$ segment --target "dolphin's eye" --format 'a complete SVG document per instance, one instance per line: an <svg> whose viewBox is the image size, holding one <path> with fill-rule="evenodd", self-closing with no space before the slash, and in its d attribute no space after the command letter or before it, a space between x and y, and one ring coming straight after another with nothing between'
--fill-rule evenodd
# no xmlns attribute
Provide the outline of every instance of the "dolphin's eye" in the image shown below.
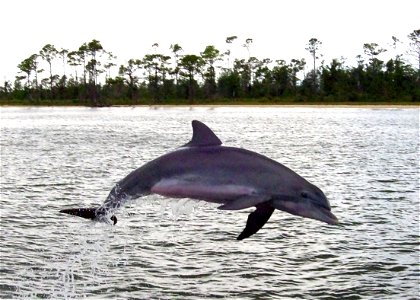
<svg viewBox="0 0 420 300"><path fill-rule="evenodd" d="M302 192L301 195L303 198L308 198L308 194L306 192Z"/></svg>

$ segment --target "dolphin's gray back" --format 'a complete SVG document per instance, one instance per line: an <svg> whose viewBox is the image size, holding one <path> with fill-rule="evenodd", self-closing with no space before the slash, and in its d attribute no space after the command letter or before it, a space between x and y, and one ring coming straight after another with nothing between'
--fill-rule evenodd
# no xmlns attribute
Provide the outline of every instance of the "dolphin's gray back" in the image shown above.
<svg viewBox="0 0 420 300"><path fill-rule="evenodd" d="M286 167L275 161L254 152L239 148L219 146L201 147L181 148L160 158L162 163L158 163L157 166L160 171L161 178L176 176L182 176L185 174L198 176L205 178L213 183L230 183L241 184L255 187L262 190L271 190L280 188L279 182L286 181L297 180L296 176L301 177Z"/></svg>

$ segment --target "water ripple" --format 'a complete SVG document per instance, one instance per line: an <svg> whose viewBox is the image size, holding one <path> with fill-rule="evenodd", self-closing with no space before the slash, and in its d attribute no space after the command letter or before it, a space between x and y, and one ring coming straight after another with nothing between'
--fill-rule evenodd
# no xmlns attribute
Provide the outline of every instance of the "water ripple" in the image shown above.
<svg viewBox="0 0 420 300"><path fill-rule="evenodd" d="M324 108L201 108L108 108L100 109L72 108L1 108L1 159L0 298L99 299L383 299L418 299L420 274L418 269L419 241L419 158L419 121L417 109L388 110ZM330 226L277 211L258 234L242 242L234 240L244 227L249 210L230 212L217 210L214 205L193 201L168 199L152 195L129 204L120 211L118 226L97 224L61 215L56 212L63 207L96 205L101 203L114 183L142 164L186 142L191 135L190 122L194 118L208 123L226 144L247 148L267 155L285 164L315 183L324 190L341 222L340 226Z"/></svg>

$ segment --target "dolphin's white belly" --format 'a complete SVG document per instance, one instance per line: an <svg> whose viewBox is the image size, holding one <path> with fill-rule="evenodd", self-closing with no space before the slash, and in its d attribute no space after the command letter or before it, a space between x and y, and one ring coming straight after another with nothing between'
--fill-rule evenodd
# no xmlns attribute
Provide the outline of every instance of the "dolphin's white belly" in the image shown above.
<svg viewBox="0 0 420 300"><path fill-rule="evenodd" d="M204 181L198 181L191 178L171 178L169 179L163 179L158 182L151 188L151 192L164 196L176 198L188 198L209 201L207 202L221 203L225 203L236 198L251 195L258 193L256 189L252 187L241 185L221 183L211 183Z"/></svg>

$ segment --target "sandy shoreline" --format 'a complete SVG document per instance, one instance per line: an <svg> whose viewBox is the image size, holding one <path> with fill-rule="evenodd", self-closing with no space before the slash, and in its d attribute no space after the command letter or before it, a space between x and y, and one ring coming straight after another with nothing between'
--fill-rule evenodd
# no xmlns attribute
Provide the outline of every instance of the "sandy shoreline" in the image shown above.
<svg viewBox="0 0 420 300"><path fill-rule="evenodd" d="M95 109L104 108L120 107L159 108L195 108L193 107L201 108L236 108L234 107L241 108L280 108L284 107L287 108L370 108L368 109L376 108L380 109L393 108L415 108L420 109L420 104L372 104L367 104L194 104L190 105L184 104L174 105L170 104L166 105L116 105L104 107L93 107L73 105L50 105L52 106L44 105L39 106L35 105L0 105L0 108L70 108L97 108Z"/></svg>
<svg viewBox="0 0 420 300"><path fill-rule="evenodd" d="M375 108L420 108L420 102L418 105L406 104L408 105L400 104L355 104L357 105L351 104L269 104L265 105L257 104L230 104L226 105L222 104L208 104L186 105L146 105L128 106L130 105L112 106L115 107L156 107L163 108L168 107L172 108L181 107L203 107L216 108L221 107L225 108L234 107L244 107L269 108L271 107L276 108L287 107L294 108L292 107L313 108Z"/></svg>

